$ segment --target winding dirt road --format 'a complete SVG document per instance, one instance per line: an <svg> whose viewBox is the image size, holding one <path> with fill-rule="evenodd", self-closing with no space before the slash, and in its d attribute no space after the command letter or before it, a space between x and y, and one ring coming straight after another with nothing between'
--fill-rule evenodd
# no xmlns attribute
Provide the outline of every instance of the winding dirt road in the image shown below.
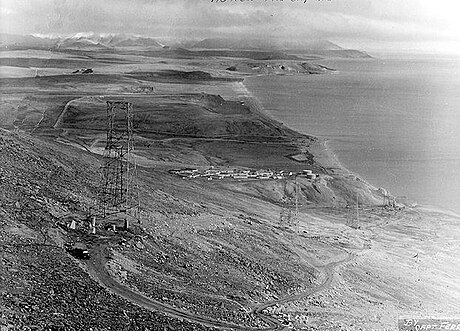
<svg viewBox="0 0 460 331"><path fill-rule="evenodd" d="M131 302L150 310L162 312L170 316L180 318L208 326L226 330L237 330L252 331L259 330L263 331L280 330L286 330L287 326L282 324L279 320L272 316L262 313L265 309L272 306L305 298L329 287L333 278L335 268L351 260L354 256L348 253L348 256L344 259L329 263L320 268L325 272L325 279L321 284L307 291L294 295L287 296L283 298L263 303L254 307L251 312L270 326L263 328L254 328L242 326L195 315L186 311L181 310L174 307L151 299L140 293L136 292L114 279L109 273L106 267L106 263L107 249L103 244L94 249L92 253L92 258L87 264L88 270L101 284L114 293L122 297Z"/></svg>
<svg viewBox="0 0 460 331"><path fill-rule="evenodd" d="M270 301L259 305L251 311L258 315L263 313L261 312L267 308L275 305L303 299L314 294L323 290L329 287L332 281L334 273L335 268L340 265L344 264L348 262L354 258L354 254L349 254L346 258L341 260L329 263L322 267L326 275L324 281L318 286L298 294L287 296L281 299Z"/></svg>

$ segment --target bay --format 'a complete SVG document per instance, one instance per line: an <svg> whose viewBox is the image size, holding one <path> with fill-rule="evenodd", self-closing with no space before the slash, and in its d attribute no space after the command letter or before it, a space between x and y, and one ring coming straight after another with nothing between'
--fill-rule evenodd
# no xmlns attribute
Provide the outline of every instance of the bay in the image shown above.
<svg viewBox="0 0 460 331"><path fill-rule="evenodd" d="M460 59L453 57L409 56L392 58L317 61L321 64L338 70L330 74L290 76L286 75L245 78L244 84L251 94L259 100L269 115L298 131L327 139L330 147L344 166L377 187L385 187L396 195L405 195L421 204L438 206L460 212Z"/></svg>

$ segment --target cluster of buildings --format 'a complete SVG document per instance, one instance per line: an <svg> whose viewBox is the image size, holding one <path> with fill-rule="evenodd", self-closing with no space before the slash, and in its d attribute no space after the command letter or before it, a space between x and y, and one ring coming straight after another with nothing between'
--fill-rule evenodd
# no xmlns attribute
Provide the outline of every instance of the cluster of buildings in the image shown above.
<svg viewBox="0 0 460 331"><path fill-rule="evenodd" d="M219 169L212 167L204 170L189 168L169 170L170 172L184 178L207 178L208 180L217 179L224 179L228 178L241 180L242 179L257 179L261 180L266 179L281 179L294 176L298 176L313 180L319 176L310 170L304 170L300 173L286 172L284 170L276 171L260 169L261 170L241 169Z"/></svg>

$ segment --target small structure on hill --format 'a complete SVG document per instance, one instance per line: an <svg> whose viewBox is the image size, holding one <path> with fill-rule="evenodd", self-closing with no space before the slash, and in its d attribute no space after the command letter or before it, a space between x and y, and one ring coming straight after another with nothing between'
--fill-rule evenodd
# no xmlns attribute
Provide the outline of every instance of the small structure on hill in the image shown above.
<svg viewBox="0 0 460 331"><path fill-rule="evenodd" d="M76 229L76 224L75 220L71 220L71 221L68 225L68 227L69 229L74 230Z"/></svg>

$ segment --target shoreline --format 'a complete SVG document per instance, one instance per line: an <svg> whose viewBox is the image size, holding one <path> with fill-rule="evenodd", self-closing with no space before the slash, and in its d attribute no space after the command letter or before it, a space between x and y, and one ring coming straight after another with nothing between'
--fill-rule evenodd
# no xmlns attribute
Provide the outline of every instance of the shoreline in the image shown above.
<svg viewBox="0 0 460 331"><path fill-rule="evenodd" d="M341 163L338 156L330 146L329 143L333 140L313 135L300 132L286 124L271 116L265 109L262 103L248 88L245 84L245 79L248 78L268 76L269 75L256 75L254 76L244 77L242 81L233 83L237 86L236 91L237 97L245 99L245 102L249 102L250 109L260 116L284 130L288 130L294 133L300 137L304 137L308 139L314 139L318 146L308 146L310 151L314 156L318 165L322 168L332 170L333 173L327 175L337 175L344 178L348 178L353 177L364 183L370 188L376 191L384 190L389 196L396 199L397 203L401 204L407 207L422 208L432 210L436 210L439 212L454 215L460 215L456 212L443 207L420 204L415 200L408 197L395 195L389 190L383 186L378 187L371 183L366 179L349 169Z"/></svg>
<svg viewBox="0 0 460 331"><path fill-rule="evenodd" d="M334 168L334 174L346 177L356 177L367 185L375 190L383 189L387 192L389 197L395 198L397 202L407 207L415 208L419 210L424 210L437 212L457 217L460 217L460 212L449 208L425 203L420 204L417 200L405 195L395 195L388 189L384 186L376 186L360 175L346 167L340 160L338 156L330 145L333 140L306 133L299 132L295 129L273 117L265 110L262 103L248 88L245 84L246 78L252 78L268 76L271 75L255 75L245 77L239 82L235 82L239 87L237 93L238 97L242 96L247 99L251 100L256 109L255 112L264 118L284 129L293 132L298 135L308 138L314 138L321 148L316 151L310 150L317 160L319 159L318 164L325 168ZM241 96L238 91L242 92Z"/></svg>
<svg viewBox="0 0 460 331"><path fill-rule="evenodd" d="M263 106L261 101L250 91L244 83L244 79L243 81L236 83L244 86L245 93L244 97L251 100L256 109L250 108L258 114L269 120L270 122L275 123L279 126L306 138L313 138L323 147L325 156L325 160L322 162L331 163L335 167L343 171L343 174L356 176L366 182L370 186L376 189L379 189L367 181L357 174L350 170L341 163L336 153L330 148L329 143L331 139L322 138L315 135L298 132L296 129L290 127L284 123L274 118L267 112ZM256 76L250 76L253 77L262 76L261 74ZM314 155L317 157L322 155Z"/></svg>

